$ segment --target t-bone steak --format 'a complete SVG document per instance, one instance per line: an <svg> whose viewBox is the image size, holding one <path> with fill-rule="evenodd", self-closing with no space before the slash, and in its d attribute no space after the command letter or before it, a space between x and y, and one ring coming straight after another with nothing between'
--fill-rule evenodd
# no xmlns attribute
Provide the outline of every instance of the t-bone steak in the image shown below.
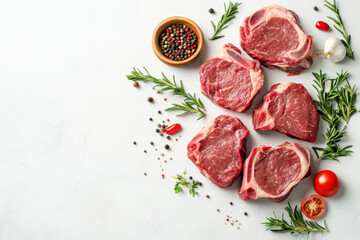
<svg viewBox="0 0 360 240"><path fill-rule="evenodd" d="M268 198L276 202L280 202L286 199L294 188L296 187L301 180L311 174L310 161L310 155L308 149L297 143L287 143L287 142L277 147L267 146L261 146L253 149L244 164L242 185L239 190L239 197L244 200L263 198Z"/></svg>
<svg viewBox="0 0 360 240"><path fill-rule="evenodd" d="M200 131L190 142L187 147L189 160L190 158L200 170L202 174L213 182L213 183L222 188L228 187L238 178L242 168L243 160L246 154L246 138L249 132L239 119L225 115L221 115L217 117Z"/></svg>
<svg viewBox="0 0 360 240"><path fill-rule="evenodd" d="M244 20L243 26L240 29L240 42L241 46L252 58L257 59L264 65L271 68L277 68L282 70L290 75L296 75L307 69L312 65L313 59L313 38L305 33L299 25L299 17L293 12L275 4L274 6L266 7L259 10Z"/></svg>
<svg viewBox="0 0 360 240"><path fill-rule="evenodd" d="M239 112L244 112L250 106L253 99L263 84L263 75L260 62L256 60L255 61L249 60L242 56L240 50L231 44L226 44L215 58L209 59L203 63L199 70L202 93L206 96L213 102L218 105L231 110Z"/></svg>
<svg viewBox="0 0 360 240"><path fill-rule="evenodd" d="M255 130L274 130L288 135L294 137L311 142L316 141L319 121L319 115L311 97L304 86L301 84L290 82L283 82L285 83L276 84L272 86L269 93L263 97L263 102L261 106L253 112L253 125Z"/></svg>

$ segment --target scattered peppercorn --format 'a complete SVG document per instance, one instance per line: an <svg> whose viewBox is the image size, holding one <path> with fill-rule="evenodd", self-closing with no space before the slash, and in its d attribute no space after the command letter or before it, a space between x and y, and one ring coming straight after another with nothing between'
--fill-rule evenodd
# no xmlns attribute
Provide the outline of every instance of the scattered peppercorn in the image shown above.
<svg viewBox="0 0 360 240"><path fill-rule="evenodd" d="M166 137L168 138L166 139L171 140L171 137L169 136Z"/></svg>
<svg viewBox="0 0 360 240"><path fill-rule="evenodd" d="M318 11L319 10L317 6L314 6L313 10L314 8L314 11Z"/></svg>
<svg viewBox="0 0 360 240"><path fill-rule="evenodd" d="M164 153L161 153L161 156L164 156Z"/></svg>
<svg viewBox="0 0 360 240"><path fill-rule="evenodd" d="M135 146L137 144L135 140L133 143Z"/></svg>
<svg viewBox="0 0 360 240"><path fill-rule="evenodd" d="M153 121L153 118L149 118L150 121Z"/></svg>
<svg viewBox="0 0 360 240"><path fill-rule="evenodd" d="M233 202L230 202L230 205L233 205Z"/></svg>
<svg viewBox="0 0 360 240"><path fill-rule="evenodd" d="M152 145L154 145L154 142L152 141L149 143Z"/></svg>
<svg viewBox="0 0 360 240"><path fill-rule="evenodd" d="M210 198L210 196L208 195L206 195L206 198Z"/></svg>
<svg viewBox="0 0 360 240"><path fill-rule="evenodd" d="M243 215L248 216L248 213L246 212L243 213L245 214Z"/></svg>
<svg viewBox="0 0 360 240"><path fill-rule="evenodd" d="M156 129L156 132L159 133L160 131L160 129Z"/></svg>
<svg viewBox="0 0 360 240"><path fill-rule="evenodd" d="M133 85L133 87L139 87L139 83L138 82L134 82Z"/></svg>
<svg viewBox="0 0 360 240"><path fill-rule="evenodd" d="M162 54L166 57L174 61L182 61L192 56L195 52L197 48L197 37L193 30L188 27L189 26L178 24L173 24L164 29L164 31L160 34L159 39L159 43L161 50Z"/></svg>
<svg viewBox="0 0 360 240"><path fill-rule="evenodd" d="M202 186L202 182L199 182L199 186Z"/></svg>
<svg viewBox="0 0 360 240"><path fill-rule="evenodd" d="M145 151L144 149L144 153L147 153L146 149Z"/></svg>
<svg viewBox="0 0 360 240"><path fill-rule="evenodd" d="M164 133L160 132L160 136L163 136L163 134Z"/></svg>
<svg viewBox="0 0 360 240"><path fill-rule="evenodd" d="M158 113L159 114L163 113L159 110Z"/></svg>
<svg viewBox="0 0 360 240"><path fill-rule="evenodd" d="M170 147L167 143L164 147L166 148L164 149L168 149L166 150L170 149Z"/></svg>
<svg viewBox="0 0 360 240"><path fill-rule="evenodd" d="M147 101L149 102L153 102L153 98L152 97L148 97Z"/></svg>
<svg viewBox="0 0 360 240"><path fill-rule="evenodd" d="M191 175L189 178L191 181L193 179Z"/></svg>
<svg viewBox="0 0 360 240"><path fill-rule="evenodd" d="M211 8L207 11L210 11L208 12L212 14L215 13L214 9L212 8Z"/></svg>
<svg viewBox="0 0 360 240"><path fill-rule="evenodd" d="M220 212L219 208L218 210L217 208L217 212Z"/></svg>
<svg viewBox="0 0 360 240"><path fill-rule="evenodd" d="M144 175L147 176L147 174L148 173L144 172Z"/></svg>
<svg viewBox="0 0 360 240"><path fill-rule="evenodd" d="M227 221L229 221L228 217L226 220Z"/></svg>

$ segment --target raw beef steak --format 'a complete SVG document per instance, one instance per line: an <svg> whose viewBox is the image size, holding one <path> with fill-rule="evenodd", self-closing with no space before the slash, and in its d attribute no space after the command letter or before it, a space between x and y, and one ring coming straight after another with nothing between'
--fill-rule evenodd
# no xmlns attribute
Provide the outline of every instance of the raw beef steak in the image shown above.
<svg viewBox="0 0 360 240"><path fill-rule="evenodd" d="M251 104L252 100L262 86L263 84L263 75L259 61L252 61L243 57L240 50L231 44L226 44L215 58L212 58L203 63L199 70L202 93L210 99L214 103L225 108L240 112L244 112Z"/></svg>
<svg viewBox="0 0 360 240"><path fill-rule="evenodd" d="M313 59L313 38L305 33L304 32L299 25L299 20L297 15L292 11L277 5L266 7L259 10L244 20L243 26L240 28L241 46L252 58L260 60L261 63L270 68L276 67L292 75L296 75L307 69L312 65Z"/></svg>
<svg viewBox="0 0 360 240"><path fill-rule="evenodd" d="M253 149L244 164L242 185L239 190L239 197L244 200L251 199L268 198L276 202L280 202L286 199L301 180L311 174L310 161L310 155L308 149L297 143L287 143L287 142L277 147L265 146L261 146Z"/></svg>
<svg viewBox="0 0 360 240"><path fill-rule="evenodd" d="M303 85L291 82L286 82L273 85L269 93L263 97L263 104L253 112L253 125L255 130L274 130L288 135L294 137L311 142L316 141L317 131L318 133L319 116L315 106L311 97Z"/></svg>
<svg viewBox="0 0 360 240"><path fill-rule="evenodd" d="M249 132L239 119L229 116L221 115L217 117L200 131L190 142L187 147L189 160L190 158L200 170L202 174L218 186L222 188L229 187L238 177L242 169L242 164L246 154L246 138Z"/></svg>

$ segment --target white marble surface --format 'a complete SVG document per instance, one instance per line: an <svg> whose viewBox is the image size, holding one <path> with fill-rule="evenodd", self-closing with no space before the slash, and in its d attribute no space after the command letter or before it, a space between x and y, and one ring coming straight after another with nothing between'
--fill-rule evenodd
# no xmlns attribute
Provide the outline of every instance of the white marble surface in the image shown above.
<svg viewBox="0 0 360 240"><path fill-rule="evenodd" d="M139 1L92 0L34 1L2 0L0 4L0 233L0 239L12 240L25 239L48 240L138 239L306 239L305 235L297 236L267 232L261 224L274 211L281 213L287 202L277 204L266 199L244 202L237 197L238 181L230 189L219 189L204 178L186 156L185 148L188 141L207 121L223 113L239 117L252 133L248 142L248 150L261 144L277 144L293 140L276 132L256 133L251 124L252 108L244 114L233 113L216 106L200 94L197 70L204 60L215 55L222 45L228 42L239 45L238 29L244 18L261 7L273 4L280 4L297 12L305 31L315 37L315 46L319 48L328 36L340 36L336 31L322 32L313 27L317 20L326 20L327 11L320 0L288 1L284 0L244 1L236 18L225 32L226 37L212 42L207 39L201 57L191 66L180 68L167 66L157 59L151 50L151 34L156 25L166 17L177 15L191 18L200 26L206 39L211 33L210 20L218 21L224 1L167 1L163 0ZM330 169L336 172L341 181L341 189L337 196L326 199L327 211L321 221L326 219L331 232L312 235L309 239L356 239L360 232L359 179L360 113L350 121L348 143L354 144L354 156L343 158L341 162L327 161L317 165L312 162L313 172L323 169ZM157 109L163 109L179 99L169 94L158 95L150 88L151 84L141 84L140 89L135 89L125 77L133 67L147 66L151 73L158 76L162 70L167 75L175 74L178 79L182 79L187 90L198 93L208 109L208 118L196 122L196 116L176 117L174 113L157 114ZM350 70L352 83L359 83L360 33L357 26L360 19L357 9L360 2L353 0L341 0L340 6L347 29L353 36L353 45L357 61L346 60L337 65L325 60L316 61L311 70L292 78L277 70L264 69L266 83L254 101L256 105L272 84L289 80L303 83L314 97L311 71L323 70L332 74L341 69ZM174 181L171 176L186 169L195 178L203 182L199 197L193 197L186 193L175 195L173 191ZM167 141L155 134L155 123L168 118L173 122L180 122L184 127L178 142L172 140L170 153L162 149ZM300 183L288 200L292 205L299 204L304 197L314 193L311 176ZM241 221L240 229L225 225L226 213ZM149 104L146 100L148 96L154 96L155 104ZM167 153L161 161L156 160L161 151ZM148 144L152 139L156 144L157 152ZM214 15L207 13L210 6L216 10ZM313 12L313 5L319 5L320 12ZM156 119L153 123L147 120L150 116ZM315 145L322 145L320 136ZM310 148L312 144L298 141ZM248 218L243 215L244 211L248 212ZM136 139L138 146L131 144ZM160 179L163 172L166 179ZM169 102L162 101L165 96ZM207 193L211 199L204 198ZM231 200L235 206L228 205Z"/></svg>

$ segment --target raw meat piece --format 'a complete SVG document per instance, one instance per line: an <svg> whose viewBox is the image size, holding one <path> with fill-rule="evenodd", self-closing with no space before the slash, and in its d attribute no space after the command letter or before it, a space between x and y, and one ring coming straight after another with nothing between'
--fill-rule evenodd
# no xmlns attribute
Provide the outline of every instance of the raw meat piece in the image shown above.
<svg viewBox="0 0 360 240"><path fill-rule="evenodd" d="M244 200L263 198L268 198L276 202L280 202L286 199L294 188L296 187L301 180L311 174L310 161L310 155L308 149L297 143L287 143L287 142L277 147L267 146L261 146L253 149L244 164L242 185L239 190L239 197Z"/></svg>
<svg viewBox="0 0 360 240"><path fill-rule="evenodd" d="M290 75L297 75L311 66L313 61L313 37L306 34L299 25L299 18L294 12L277 5L273 5L273 6L262 8L244 20L243 26L240 28L241 46L252 58L257 59L264 65L270 68L277 68L282 70Z"/></svg>
<svg viewBox="0 0 360 240"><path fill-rule="evenodd" d="M215 58L212 58L203 63L199 70L202 93L210 99L214 103L225 108L240 112L244 112L250 106L253 99L263 84L263 75L259 61L251 61L242 56L240 50L231 44L226 44Z"/></svg>
<svg viewBox="0 0 360 240"><path fill-rule="evenodd" d="M286 82L273 85L269 93L263 97L263 104L253 112L253 125L255 130L274 130L288 135L294 137L311 142L316 141L317 131L318 133L319 116L315 106L311 97L303 85L291 82Z"/></svg>
<svg viewBox="0 0 360 240"><path fill-rule="evenodd" d="M213 183L222 188L228 187L238 178L242 168L242 164L246 154L246 138L249 132L239 119L225 115L221 115L217 117L200 131L190 142L187 147L188 152L188 156L200 170L202 174L213 182Z"/></svg>

